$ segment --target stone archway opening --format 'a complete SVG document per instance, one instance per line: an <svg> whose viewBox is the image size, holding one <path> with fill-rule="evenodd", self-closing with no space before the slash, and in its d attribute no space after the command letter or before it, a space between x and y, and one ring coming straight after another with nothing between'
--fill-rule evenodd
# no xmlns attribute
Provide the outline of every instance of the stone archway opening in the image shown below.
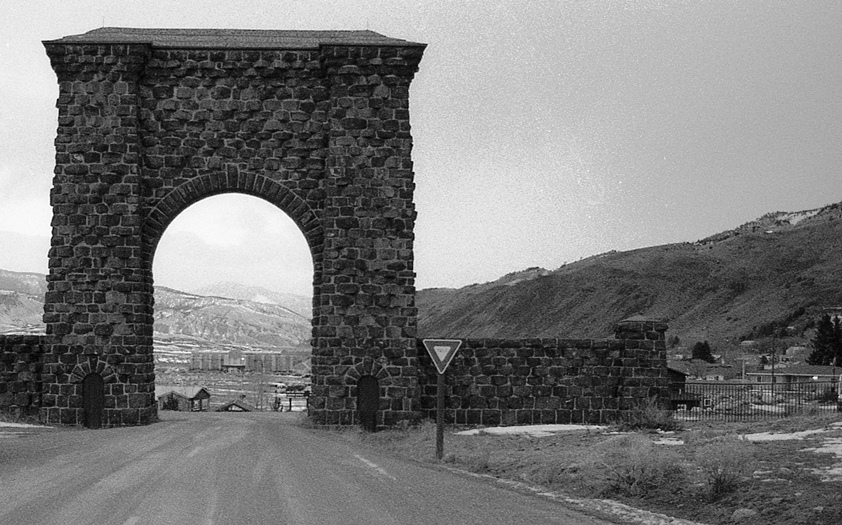
<svg viewBox="0 0 842 525"><path fill-rule="evenodd" d="M188 385L213 391L210 408L236 400L247 403L259 410L301 409L305 400L295 396L300 391L308 391L312 352L313 285L314 267L309 247L297 225L279 208L263 199L238 193L227 193L205 198L187 206L167 227L156 248L153 259L154 295L154 348L156 397Z"/></svg>
<svg viewBox="0 0 842 525"><path fill-rule="evenodd" d="M82 404L84 412L84 426L91 429L97 429L103 427L103 417L105 406L105 385L103 377L95 371L86 375L81 382L82 398Z"/></svg>
<svg viewBox="0 0 842 525"><path fill-rule="evenodd" d="M365 375L359 378L357 385L357 399L356 397L358 416L362 429L368 432L375 432L377 429L377 412L379 411L380 393L379 381L373 375Z"/></svg>

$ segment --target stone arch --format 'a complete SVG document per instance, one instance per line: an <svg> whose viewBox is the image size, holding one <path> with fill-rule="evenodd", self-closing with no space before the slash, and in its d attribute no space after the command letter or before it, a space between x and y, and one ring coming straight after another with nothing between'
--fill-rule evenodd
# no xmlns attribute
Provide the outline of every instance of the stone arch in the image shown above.
<svg viewBox="0 0 842 525"><path fill-rule="evenodd" d="M93 373L99 374L102 377L105 384L115 383L117 380L117 375L114 369L104 361L100 359L89 359L75 365L69 376L70 383L81 383L86 376Z"/></svg>
<svg viewBox="0 0 842 525"><path fill-rule="evenodd" d="M99 373L93 372L83 378L81 384L82 410L83 411L82 418L84 426L91 429L97 429L102 427L105 413L105 383L103 378Z"/></svg>
<svg viewBox="0 0 842 525"><path fill-rule="evenodd" d="M344 372L376 374L390 402L384 424L415 418L418 408L414 250L415 213L408 92L426 46L365 31L269 31L102 28L44 43L59 82L59 122L52 193L53 229L44 319L46 330L44 420L79 425L80 412L65 385L84 377L87 355L113 367L105 396L108 426L146 424L155 420L153 340L153 260L156 247L168 224L193 202L218 194L237 192L265 199L288 214L306 237L314 265L312 388L307 411L316 425L353 424L353 409ZM80 363L74 375L62 372L68 363Z"/></svg>
<svg viewBox="0 0 842 525"><path fill-rule="evenodd" d="M315 265L320 261L324 243L324 231L314 210L301 198L278 181L262 175L246 174L239 176L224 176L217 174L205 174L191 179L172 189L151 208L146 217L143 227L143 245L147 247L150 253L154 253L156 248L168 225L184 210L202 199L227 193L241 193L263 199L273 204L286 213L297 225L307 241Z"/></svg>
<svg viewBox="0 0 842 525"><path fill-rule="evenodd" d="M378 390L378 405L382 402L383 398L388 396L389 389L395 386L398 379L390 373L388 360L382 359L373 359L369 357L365 357L354 365L348 367L344 375L343 382L347 391L348 400L352 400L354 411L351 419L353 424L361 424L364 430L375 432L378 426L389 425L393 406L389 406L384 410L379 405L373 414L363 414L359 405L360 401L360 381L364 378L373 378Z"/></svg>
<svg viewBox="0 0 842 525"><path fill-rule="evenodd" d="M380 402L382 397L382 393L379 383L375 376L369 375L362 375L357 382L356 405L356 413L363 430L374 433L377 429L377 415L380 409Z"/></svg>
<svg viewBox="0 0 842 525"><path fill-rule="evenodd" d="M369 375L374 377L378 380L381 387L390 385L393 379L388 368L388 363L384 363L384 359L373 359L369 357L365 357L354 365L349 367L344 375L343 385L355 387L361 376Z"/></svg>

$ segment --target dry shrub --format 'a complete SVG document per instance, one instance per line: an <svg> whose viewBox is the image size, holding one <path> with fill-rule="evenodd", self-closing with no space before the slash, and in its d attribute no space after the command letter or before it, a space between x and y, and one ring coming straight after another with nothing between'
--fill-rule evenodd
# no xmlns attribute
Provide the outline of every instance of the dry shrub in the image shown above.
<svg viewBox="0 0 842 525"><path fill-rule="evenodd" d="M656 398L649 398L641 403L640 410L631 411L616 423L621 431L654 430L672 431L681 429L681 423L674 418L673 412L662 407Z"/></svg>
<svg viewBox="0 0 842 525"><path fill-rule="evenodd" d="M679 489L684 483L684 474L679 462L680 458L674 451L657 446L648 438L634 434L613 437L594 447L592 454L597 454L599 464L610 489L626 496L645 497L660 489Z"/></svg>
<svg viewBox="0 0 842 525"><path fill-rule="evenodd" d="M727 493L734 491L742 482L745 477L754 471L754 444L734 436L724 436L713 439L709 442L698 447L695 453L695 463L702 471L708 484L711 497L715 499Z"/></svg>

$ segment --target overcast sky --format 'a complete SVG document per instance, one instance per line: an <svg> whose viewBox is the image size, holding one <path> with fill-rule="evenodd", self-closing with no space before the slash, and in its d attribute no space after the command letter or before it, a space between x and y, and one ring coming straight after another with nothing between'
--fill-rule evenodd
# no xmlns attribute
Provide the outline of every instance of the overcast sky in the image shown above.
<svg viewBox="0 0 842 525"><path fill-rule="evenodd" d="M0 269L46 273L50 230L49 193L54 162L57 84L41 41L84 32L102 26L273 29L370 29L389 36L429 44L410 94L418 216L415 247L417 287L459 287L536 265L551 269L596 253L699 239L775 211L810 210L842 199L842 1L762 1L718 2L619 1L577 2L550 1L406 2L364 1L96 1L6 2L0 22ZM190 291L211 282L233 280L283 291L309 294L313 266L303 237L283 213L257 198L228 195L208 199L186 210L166 232L155 258L155 283Z"/></svg>

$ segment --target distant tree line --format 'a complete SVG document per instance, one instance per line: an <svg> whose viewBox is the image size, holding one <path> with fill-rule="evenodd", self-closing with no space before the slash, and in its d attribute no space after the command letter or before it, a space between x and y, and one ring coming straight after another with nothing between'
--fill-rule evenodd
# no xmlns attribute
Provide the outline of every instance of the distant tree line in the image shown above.
<svg viewBox="0 0 842 525"><path fill-rule="evenodd" d="M831 318L830 314L825 314L817 324L815 336L811 341L814 349L807 359L807 363L813 365L831 365L842 366L842 322L839 317Z"/></svg>

